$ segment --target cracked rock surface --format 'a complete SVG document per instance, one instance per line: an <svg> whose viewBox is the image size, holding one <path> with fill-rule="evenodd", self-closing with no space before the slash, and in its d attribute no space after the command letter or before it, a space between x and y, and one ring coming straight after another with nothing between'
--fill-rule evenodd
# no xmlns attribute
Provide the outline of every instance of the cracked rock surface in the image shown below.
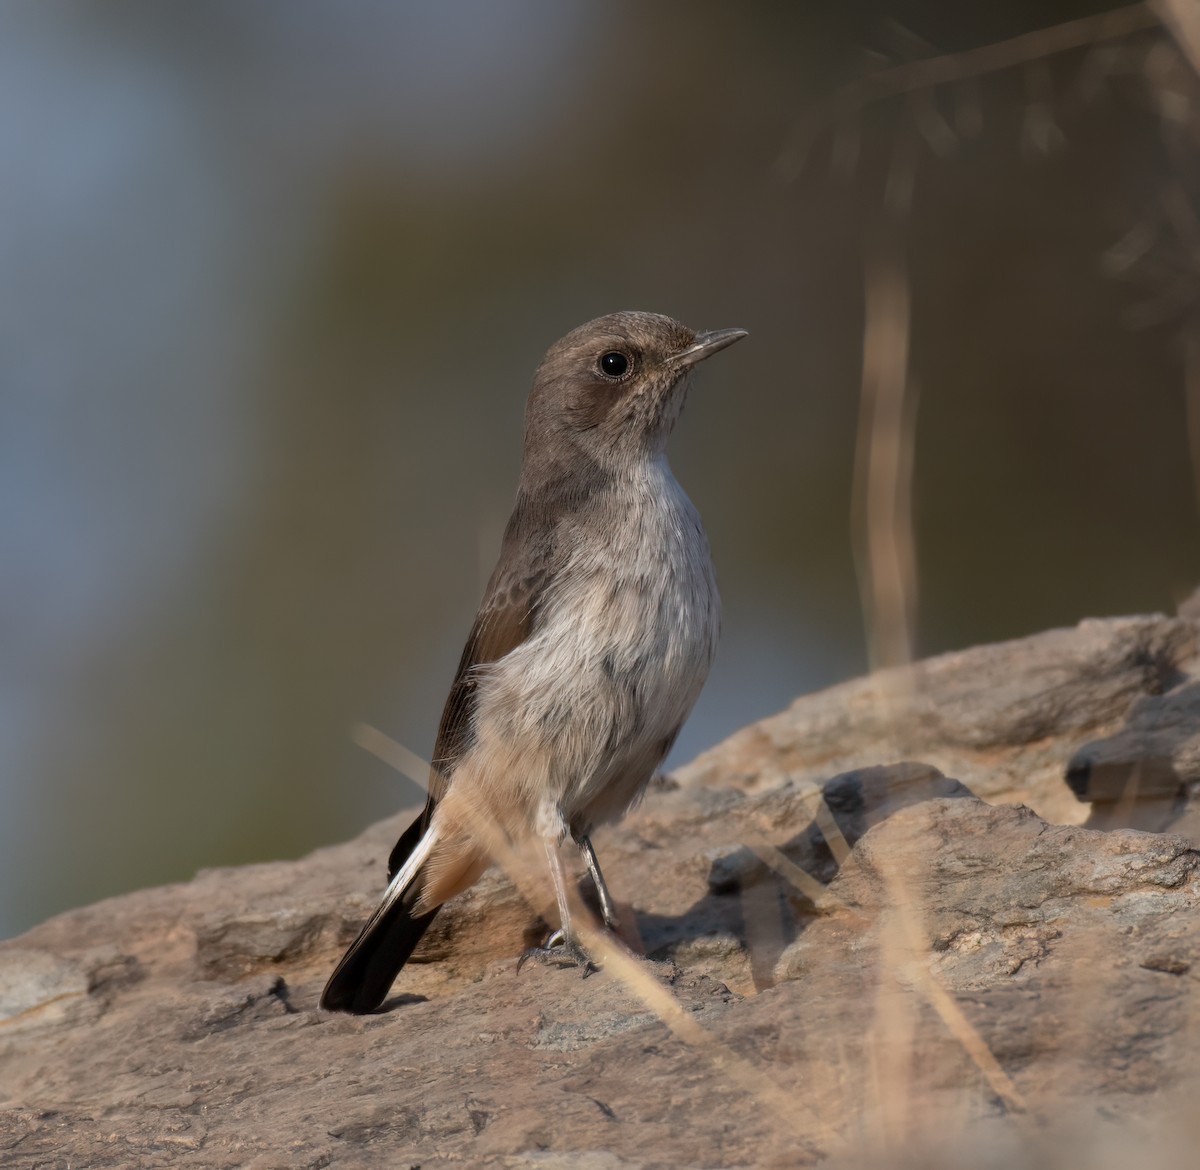
<svg viewBox="0 0 1200 1170"><path fill-rule="evenodd" d="M788 711L744 730L651 790L641 806L595 841L639 958L636 983L609 969L592 976L531 964L515 975L516 956L543 931L538 914L497 871L443 912L381 1012L364 1018L321 1013L316 1006L324 978L379 896L387 853L408 813L300 860L203 872L186 884L134 893L61 915L0 947L0 1166L241 1168L438 1166L621 1167L850 1165L879 1134L904 1150L935 1133L1001 1149L1074 1119L1091 1138L1183 1116L1197 1070L1200 858L1190 838L1196 626L1180 617L1105 620L931 660L904 674L877 675L798 700ZM1114 759L1139 769L1146 758L1167 759L1180 782L1153 815L1185 834L1137 831L1138 794L1112 781ZM1080 760L1108 786L1090 808Z"/></svg>

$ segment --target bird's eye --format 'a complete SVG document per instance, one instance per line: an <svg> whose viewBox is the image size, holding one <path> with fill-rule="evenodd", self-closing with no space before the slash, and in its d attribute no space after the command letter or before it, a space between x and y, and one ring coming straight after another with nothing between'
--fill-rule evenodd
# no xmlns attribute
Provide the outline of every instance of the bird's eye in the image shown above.
<svg viewBox="0 0 1200 1170"><path fill-rule="evenodd" d="M630 363L626 355L618 351L610 351L601 356L598 362L599 369L606 376L612 378L620 378L628 371Z"/></svg>

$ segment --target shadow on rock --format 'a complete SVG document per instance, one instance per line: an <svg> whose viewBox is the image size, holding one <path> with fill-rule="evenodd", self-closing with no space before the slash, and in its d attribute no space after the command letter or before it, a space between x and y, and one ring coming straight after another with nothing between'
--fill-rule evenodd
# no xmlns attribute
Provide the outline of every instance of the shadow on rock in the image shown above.
<svg viewBox="0 0 1200 1170"><path fill-rule="evenodd" d="M830 909L824 891L859 838L900 810L934 799L977 798L966 786L924 763L905 762L841 773L822 786L823 805L794 836L777 846L758 840L769 825L786 829L790 811L802 802L811 810L812 787L790 783L769 792L745 797L732 819L746 830L742 840L750 843L710 848L706 894L678 916L640 914L638 923L650 958L670 957L683 964L725 966L740 952L744 957L755 990L771 986L778 957L807 927Z"/></svg>
<svg viewBox="0 0 1200 1170"><path fill-rule="evenodd" d="M1086 827L1104 830L1131 828L1153 832L1171 832L1200 842L1200 817L1193 798L1200 783L1200 683L1191 682L1162 694L1142 697L1132 707L1125 726L1113 735L1086 743L1072 755L1065 773L1066 783L1079 800L1093 803Z"/></svg>

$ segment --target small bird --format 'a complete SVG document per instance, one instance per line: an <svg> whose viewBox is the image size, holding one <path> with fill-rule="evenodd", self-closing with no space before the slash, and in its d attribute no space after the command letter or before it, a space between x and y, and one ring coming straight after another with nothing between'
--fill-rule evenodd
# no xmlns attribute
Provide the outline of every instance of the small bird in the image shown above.
<svg viewBox="0 0 1200 1170"><path fill-rule="evenodd" d="M380 905L334 970L320 998L324 1009L364 1014L376 1010L442 904L477 881L493 859L487 841L542 845L555 891L561 924L544 945L522 955L590 965L571 928L561 849L569 838L580 851L596 889L604 925L614 930L618 918L589 837L597 825L619 818L640 795L671 748L707 677L719 634L720 606L706 534L694 507L672 474L666 458L666 443L684 404L694 365L747 335L742 328L697 332L664 315L627 311L600 317L572 331L550 348L537 370L526 408L523 462L515 506L441 716L425 808L399 839L389 858L389 883Z"/></svg>

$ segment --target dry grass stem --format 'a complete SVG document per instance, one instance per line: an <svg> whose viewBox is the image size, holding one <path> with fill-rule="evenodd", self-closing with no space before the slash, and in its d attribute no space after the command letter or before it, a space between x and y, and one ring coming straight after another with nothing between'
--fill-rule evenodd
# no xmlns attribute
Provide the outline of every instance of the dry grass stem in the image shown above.
<svg viewBox="0 0 1200 1170"><path fill-rule="evenodd" d="M885 245L869 250L866 261L862 391L852 504L852 519L871 666L876 669L907 664L912 660L912 634L916 587L915 545L911 517L911 482L915 433L915 398L908 386L910 301L908 283L898 247Z"/></svg>
<svg viewBox="0 0 1200 1170"><path fill-rule="evenodd" d="M762 991L774 985L776 965L785 945L785 926L778 882L772 879L751 881L743 884L740 893L743 923L752 981L756 991Z"/></svg>
<svg viewBox="0 0 1200 1170"><path fill-rule="evenodd" d="M854 863L851 848L822 795L814 809L814 818L839 868L844 870Z"/></svg>
<svg viewBox="0 0 1200 1170"><path fill-rule="evenodd" d="M901 249L895 239L887 238L866 253L862 401L857 449L853 518L870 659L874 668L903 666L912 662L917 591L916 548L912 517L912 487L915 445L915 396L908 377L910 342L910 293ZM913 1087L918 1034L917 1008L905 985L918 989L1009 1111L1022 1112L1025 1103L985 1042L929 967L930 951L921 913L902 874L890 867L880 875L892 909L879 924L879 986L868 1044L871 1098L867 1111L875 1126L873 1144L897 1151L922 1136L923 1121L914 1116ZM901 718L912 676L897 670L894 687L881 698L893 722ZM823 800L815 815L841 865L850 854Z"/></svg>
<svg viewBox="0 0 1200 1170"><path fill-rule="evenodd" d="M1192 324L1184 337L1185 353L1185 401L1187 434L1197 508L1200 513L1200 324Z"/></svg>
<svg viewBox="0 0 1200 1170"><path fill-rule="evenodd" d="M857 915L855 911L830 891L826 886L789 858L779 849L764 839L750 839L744 843L766 866L794 887L819 910L826 912L838 910Z"/></svg>
<svg viewBox="0 0 1200 1170"><path fill-rule="evenodd" d="M351 738L354 743L420 786L426 792L430 773L430 765L415 753L371 725L361 722L354 725L351 730Z"/></svg>
<svg viewBox="0 0 1200 1170"><path fill-rule="evenodd" d="M929 947L921 910L903 875L893 867L889 867L886 879L898 908L893 920L903 935L900 941L904 955L899 965L932 1006L948 1030L982 1073L992 1090L1011 1112L1025 1112L1027 1107L1022 1097L978 1032L966 1017L957 1001L951 996L929 966Z"/></svg>
<svg viewBox="0 0 1200 1170"><path fill-rule="evenodd" d="M799 127L797 142L813 137L812 123L828 124L845 115L879 101L995 73L1043 59L1050 56L1161 27L1166 22L1173 32L1176 26L1184 28L1189 39L1193 35L1196 18L1189 0L1169 0L1159 6L1141 3L1073 20L965 51L920 59L875 72L849 83L833 93Z"/></svg>
<svg viewBox="0 0 1200 1170"><path fill-rule="evenodd" d="M1200 73L1200 7L1195 0L1155 0L1148 6L1166 27L1197 73Z"/></svg>

